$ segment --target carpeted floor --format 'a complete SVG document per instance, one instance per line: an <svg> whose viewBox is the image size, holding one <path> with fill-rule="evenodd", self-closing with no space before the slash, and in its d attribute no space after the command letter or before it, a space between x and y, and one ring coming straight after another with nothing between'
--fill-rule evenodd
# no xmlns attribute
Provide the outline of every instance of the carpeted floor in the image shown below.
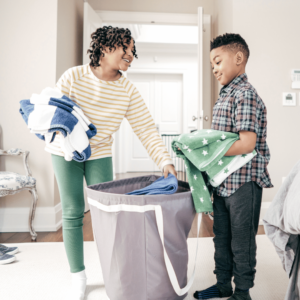
<svg viewBox="0 0 300 300"><path fill-rule="evenodd" d="M23 243L21 244L9 244L9 246L19 246L20 252L16 254L17 260L13 263L5 265L0 265L0 299L21 300L66 300L71 281L67 260L64 249L63 243ZM258 252L257 260L258 258L255 286L251 291L252 300L283 300L288 283L288 278L283 269L273 246L265 235L257 236ZM88 277L88 283L86 300L106 300L110 299L106 296L96 245L94 242L84 242L86 272ZM189 294L185 299L190 300L194 299L192 295L195 290L203 289L215 283L215 278L213 273L214 263L213 258L214 250L212 238L201 238L199 241L200 250L198 254L197 267L197 276ZM190 257L194 258L196 239L188 239Z"/></svg>

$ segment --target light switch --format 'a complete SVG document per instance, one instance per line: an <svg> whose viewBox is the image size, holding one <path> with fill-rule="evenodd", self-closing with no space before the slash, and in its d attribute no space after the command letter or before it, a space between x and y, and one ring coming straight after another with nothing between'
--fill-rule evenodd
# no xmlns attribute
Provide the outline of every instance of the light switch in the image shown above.
<svg viewBox="0 0 300 300"><path fill-rule="evenodd" d="M296 106L296 93L283 93L283 106Z"/></svg>
<svg viewBox="0 0 300 300"><path fill-rule="evenodd" d="M295 89L300 89L300 69L293 69L292 72L292 88Z"/></svg>

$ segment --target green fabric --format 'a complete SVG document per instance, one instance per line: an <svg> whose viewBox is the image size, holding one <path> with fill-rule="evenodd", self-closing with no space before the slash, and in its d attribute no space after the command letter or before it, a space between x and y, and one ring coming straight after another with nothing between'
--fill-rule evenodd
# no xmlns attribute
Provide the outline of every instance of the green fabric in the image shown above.
<svg viewBox="0 0 300 300"><path fill-rule="evenodd" d="M58 185L60 194L62 208L63 230L63 238L66 252L70 267L70 271L73 273L79 272L85 269L84 263L83 242L83 222L85 203L83 185L85 176L87 185L91 185L113 180L112 158L110 157L93 160L89 160L84 162L66 161L63 156L52 155L52 162L54 171Z"/></svg>
<svg viewBox="0 0 300 300"><path fill-rule="evenodd" d="M212 189L208 189L208 185L215 187L219 185L231 174L250 161L257 153L254 149L252 153L248 154L233 156L224 156L233 143L239 139L239 135L235 133L213 130L199 130L194 132L180 135L172 141L172 148L177 157L181 157L185 162L185 166L190 187L195 207L197 213L211 213L213 209L211 198ZM208 180L207 182L204 180L202 172L206 173Z"/></svg>

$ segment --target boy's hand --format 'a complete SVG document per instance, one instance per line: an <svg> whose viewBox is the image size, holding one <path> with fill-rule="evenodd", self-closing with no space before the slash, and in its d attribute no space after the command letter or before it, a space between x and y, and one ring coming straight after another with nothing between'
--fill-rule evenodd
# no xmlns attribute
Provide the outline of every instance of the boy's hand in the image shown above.
<svg viewBox="0 0 300 300"><path fill-rule="evenodd" d="M181 150L178 146L177 149L181 151Z"/></svg>
<svg viewBox="0 0 300 300"><path fill-rule="evenodd" d="M168 165L164 166L164 178L167 178L169 173L173 174L177 179L177 173L173 165L171 164Z"/></svg>

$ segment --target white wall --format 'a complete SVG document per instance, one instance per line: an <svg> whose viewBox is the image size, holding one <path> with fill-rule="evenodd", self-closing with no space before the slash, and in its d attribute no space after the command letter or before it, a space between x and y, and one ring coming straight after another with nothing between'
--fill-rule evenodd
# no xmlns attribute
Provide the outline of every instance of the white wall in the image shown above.
<svg viewBox="0 0 300 300"><path fill-rule="evenodd" d="M56 70L56 79L57 81L64 71L73 66L82 64L83 40L83 0L58 0L57 21L57 47Z"/></svg>
<svg viewBox="0 0 300 300"><path fill-rule="evenodd" d="M37 180L37 186L39 198L38 206L54 206L54 179L50 155L44 151L44 142L30 133L19 112L19 101L30 97L33 92L37 93L47 86L54 86L56 79L56 61L57 1L39 1L33 0L19 1L1 1L0 8L1 48L0 63L1 67L0 80L0 99L1 103L0 116L0 124L2 128L0 148L9 149L15 147L30 151L29 162L33 175ZM1 199L0 204L1 208L8 207L29 207L31 202L30 192L23 192L12 196L8 196ZM1 157L1 170L18 172L26 174L20 157Z"/></svg>
<svg viewBox="0 0 300 300"><path fill-rule="evenodd" d="M7 149L17 147L30 151L29 162L33 176L37 179L38 201L35 226L37 230L54 230L59 222L57 219L58 211L59 196L53 172L50 154L44 151L44 142L40 140L34 135L30 133L19 112L19 100L30 98L32 93L38 93L47 86L54 86L58 78L66 68L81 64L82 58L82 28L83 0L59 0L52 1L40 0L29 0L25 1L18 0L14 1L0 1L0 10L1 49L0 62L1 67L0 78L0 125L2 129L0 136L0 148ZM29 208L31 204L31 195L27 191L0 199L0 231L28 231L27 221ZM20 157L0 157L0 171L11 171L26 174ZM47 221L47 214L53 214ZM7 218L10 222L4 222Z"/></svg>
<svg viewBox="0 0 300 300"><path fill-rule="evenodd" d="M282 182L282 177L285 177L300 158L300 141L299 137L300 119L300 104L299 90L291 90L291 70L295 68L300 68L300 59L299 55L300 43L299 35L300 21L299 17L300 7L300 1L288 0L266 0L262 1L256 0L252 0L249 6L249 1L243 0L233 0L233 31L239 33L248 43L250 50L250 56L247 68L247 73L249 78L249 82L252 83L267 106L268 132L268 136L267 140L271 153L271 158L269 166L269 170L273 184L275 187L271 189L264 189L263 201L272 201ZM297 107L292 107L282 106L282 92L297 92Z"/></svg>

